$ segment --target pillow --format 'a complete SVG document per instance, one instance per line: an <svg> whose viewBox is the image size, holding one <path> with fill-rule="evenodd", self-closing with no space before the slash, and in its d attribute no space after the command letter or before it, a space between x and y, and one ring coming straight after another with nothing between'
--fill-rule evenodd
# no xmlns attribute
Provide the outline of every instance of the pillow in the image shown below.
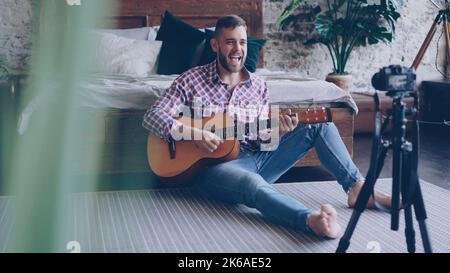
<svg viewBox="0 0 450 273"><path fill-rule="evenodd" d="M206 45L206 41L208 40L205 39L198 45L196 49L192 60L191 67L199 66L199 62L201 58ZM210 27L208 28L199 28L200 31L204 32L207 30L213 31L214 33L215 27ZM209 42L209 40L207 41Z"/></svg>
<svg viewBox="0 0 450 273"><path fill-rule="evenodd" d="M190 67L194 67L199 65L199 62L204 50L206 45L206 41L204 39L196 48L196 49L193 55L192 61Z"/></svg>
<svg viewBox="0 0 450 273"><path fill-rule="evenodd" d="M261 39L249 36L247 43L247 55L246 60L244 65L250 72L255 73L258 62L261 49L265 45L266 41L265 39ZM216 53L212 49L210 44L210 40L214 35L214 31L206 28L205 33L206 37L205 48L198 64L199 65L203 65L212 62L216 57Z"/></svg>
<svg viewBox="0 0 450 273"><path fill-rule="evenodd" d="M204 65L211 62L215 59L216 59L216 54L212 49L210 43L211 37L212 39L214 35L214 31L213 30L205 29L205 47L198 63L199 67L200 65Z"/></svg>
<svg viewBox="0 0 450 273"><path fill-rule="evenodd" d="M127 74L137 76L147 76L150 74L155 74L157 66L157 62L162 43L161 41L151 41L130 39L111 34L99 32L93 32L93 53L91 57L93 64L92 63L93 72L108 74Z"/></svg>
<svg viewBox="0 0 450 273"><path fill-rule="evenodd" d="M151 41L155 41L157 36L157 34L160 28L159 24L158 26L154 26L150 28L147 40Z"/></svg>
<svg viewBox="0 0 450 273"><path fill-rule="evenodd" d="M138 40L147 40L149 36L149 33L152 28L150 27L141 27L141 28L121 29L98 29L97 31L104 33L114 34L115 35L126 38Z"/></svg>
<svg viewBox="0 0 450 273"><path fill-rule="evenodd" d="M215 31L215 27L208 27L206 28L199 28L200 31L205 32L206 30Z"/></svg>
<svg viewBox="0 0 450 273"><path fill-rule="evenodd" d="M192 65L195 53L198 47L205 40L205 33L188 24L167 11L164 13L164 18L157 35L156 40L163 41L158 68L158 74L168 75L173 74L180 74L189 69Z"/></svg>
<svg viewBox="0 0 450 273"><path fill-rule="evenodd" d="M248 37L247 46L247 55L245 63L245 67L251 72L254 73L256 70L260 54L261 48L265 45L266 41L265 39L261 39L253 37Z"/></svg>

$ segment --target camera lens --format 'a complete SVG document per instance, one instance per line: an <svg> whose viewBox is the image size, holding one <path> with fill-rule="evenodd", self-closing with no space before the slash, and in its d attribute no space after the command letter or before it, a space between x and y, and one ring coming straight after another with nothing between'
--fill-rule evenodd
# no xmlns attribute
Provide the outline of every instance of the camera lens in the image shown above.
<svg viewBox="0 0 450 273"><path fill-rule="evenodd" d="M381 83L380 85L380 72L378 72L374 74L371 80L372 85L375 89L379 90L383 90L383 87Z"/></svg>

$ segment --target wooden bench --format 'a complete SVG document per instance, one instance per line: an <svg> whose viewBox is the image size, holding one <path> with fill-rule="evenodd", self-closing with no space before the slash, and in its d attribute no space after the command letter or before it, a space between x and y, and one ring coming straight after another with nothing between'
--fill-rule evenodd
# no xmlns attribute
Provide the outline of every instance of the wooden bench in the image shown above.
<svg viewBox="0 0 450 273"><path fill-rule="evenodd" d="M354 134L371 134L374 132L375 118L375 106L373 97L371 96L353 93L352 96L358 107L359 111L354 120ZM379 92L380 104L381 111L386 114L388 109L392 108L392 98L388 97L385 92ZM408 98L404 100L407 106L411 107L413 103L413 98Z"/></svg>

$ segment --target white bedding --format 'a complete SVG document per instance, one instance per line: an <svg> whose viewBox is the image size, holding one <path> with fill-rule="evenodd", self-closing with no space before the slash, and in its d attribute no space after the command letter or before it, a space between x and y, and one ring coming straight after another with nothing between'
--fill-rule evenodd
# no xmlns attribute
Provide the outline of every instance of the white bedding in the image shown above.
<svg viewBox="0 0 450 273"><path fill-rule="evenodd" d="M80 83L80 98L81 106L98 109L106 108L123 109L135 109L139 110L148 109L155 100L163 94L177 76L178 75L151 75L147 77L139 77L120 75L113 76L99 75L92 75L85 81ZM350 94L331 83L325 81L301 77L300 75L286 72L276 72L265 69L259 69L255 74L262 77L267 81L271 103L287 107L304 106L328 106L333 103L341 103L351 108L357 113L358 109ZM26 107L21 115L18 127L19 133L23 133L28 126L29 121L33 112L38 109L44 104L51 103L51 95L46 100L44 97L36 98Z"/></svg>
<svg viewBox="0 0 450 273"><path fill-rule="evenodd" d="M101 76L97 75L92 77L87 81L81 84L81 99L83 106L95 108L141 109L148 109L151 104L159 97L160 97L171 84L177 75L152 75L148 77L142 78L127 76ZM303 78L298 75L278 72L273 72L266 70L258 70L255 74L264 78L268 85L270 99L272 104L288 105L313 105L333 103L343 103L357 112L358 110L356 105L349 93L344 91L333 84L325 81Z"/></svg>

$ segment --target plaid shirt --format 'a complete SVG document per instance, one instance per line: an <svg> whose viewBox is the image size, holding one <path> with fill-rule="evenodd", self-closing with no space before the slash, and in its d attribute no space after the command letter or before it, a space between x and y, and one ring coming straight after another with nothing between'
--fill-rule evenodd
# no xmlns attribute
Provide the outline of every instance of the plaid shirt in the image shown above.
<svg viewBox="0 0 450 273"><path fill-rule="evenodd" d="M221 80L217 71L217 61L205 65L192 68L179 76L166 91L164 95L156 101L150 109L145 113L142 126L166 140L170 140L170 133L174 126L181 126L182 123L173 118L179 115L183 107L187 107L194 111L202 110L203 116L209 116L213 113L217 113L226 111L230 116L234 116L237 121L246 123L256 121L256 117L262 120L268 119L269 103L269 98L266 81L250 73L244 68L249 77L247 80L241 82L231 89L228 86L228 84Z"/></svg>

